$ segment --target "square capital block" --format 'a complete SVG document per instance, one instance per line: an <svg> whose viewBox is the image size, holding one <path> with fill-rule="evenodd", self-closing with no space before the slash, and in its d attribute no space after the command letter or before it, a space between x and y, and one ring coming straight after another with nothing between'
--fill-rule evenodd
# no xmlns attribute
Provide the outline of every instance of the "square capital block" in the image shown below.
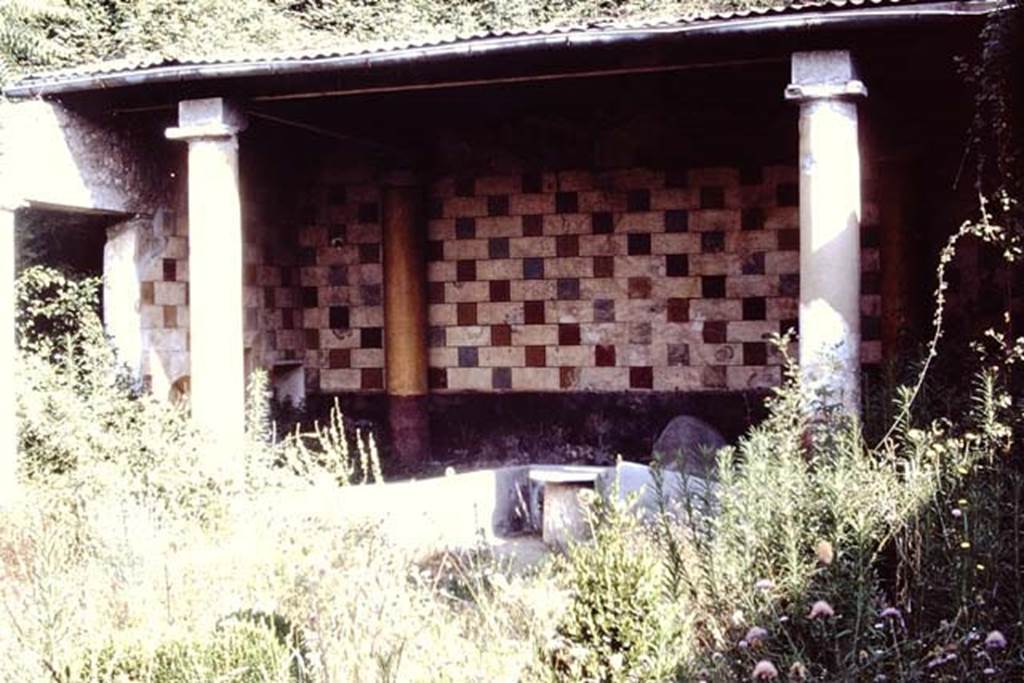
<svg viewBox="0 0 1024 683"><path fill-rule="evenodd" d="M180 101L178 107L178 127L168 129L167 137L171 139L180 139L222 137L232 137L247 128L246 118L240 107L232 101L216 97Z"/></svg>
<svg viewBox="0 0 1024 683"><path fill-rule="evenodd" d="M860 78L855 60L849 50L828 50L826 51L806 51L793 53L791 57L791 83L786 89L786 98L790 100L802 100L838 97L867 96L867 90Z"/></svg>

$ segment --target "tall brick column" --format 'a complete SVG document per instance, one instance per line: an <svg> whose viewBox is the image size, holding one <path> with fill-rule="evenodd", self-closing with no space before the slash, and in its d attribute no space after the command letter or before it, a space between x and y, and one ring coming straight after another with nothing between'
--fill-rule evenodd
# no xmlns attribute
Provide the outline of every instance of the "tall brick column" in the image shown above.
<svg viewBox="0 0 1024 683"><path fill-rule="evenodd" d="M15 211L11 208L0 205L0 506L13 497L17 489L17 439L15 419L14 365L15 349L15 320L14 269L15 247L14 231L15 227Z"/></svg>
<svg viewBox="0 0 1024 683"><path fill-rule="evenodd" d="M428 458L430 448L428 408L428 365L425 227L422 222L422 188L411 178L391 178L383 190L382 212L386 386L389 403L389 421L393 447L400 461L408 465Z"/></svg>
<svg viewBox="0 0 1024 683"><path fill-rule="evenodd" d="M244 118L231 104L220 98L183 101L179 104L179 127L167 129L167 138L188 141L188 208L189 228L191 405L193 418L215 438L222 456L230 459L241 451L244 433L243 256L243 241L239 191L237 134L245 128ZM223 464L230 469L232 460L225 460Z"/></svg>
<svg viewBox="0 0 1024 683"><path fill-rule="evenodd" d="M861 184L857 100L868 93L858 77L849 51L796 52L792 56L792 82L785 91L786 99L799 103L800 227L800 259L799 356L804 380L812 396L823 392L852 413L860 410L860 246Z"/></svg>

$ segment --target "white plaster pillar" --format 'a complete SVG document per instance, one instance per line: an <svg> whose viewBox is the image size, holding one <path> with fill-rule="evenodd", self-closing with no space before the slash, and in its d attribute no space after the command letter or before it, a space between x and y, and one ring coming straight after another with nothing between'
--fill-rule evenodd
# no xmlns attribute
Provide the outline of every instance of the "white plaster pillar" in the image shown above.
<svg viewBox="0 0 1024 683"><path fill-rule="evenodd" d="M792 81L785 93L787 100L799 103L800 229L800 261L799 356L803 380L812 397L822 396L856 414L860 408L860 240L861 186L857 99L867 94L848 51L795 52L792 56Z"/></svg>
<svg viewBox="0 0 1024 683"><path fill-rule="evenodd" d="M239 190L237 134L245 128L244 119L238 110L220 97L179 102L179 127L166 130L167 138L188 141L188 206L189 228L191 406L193 418L217 440L225 457L240 454L244 439L244 403L245 395L243 321L243 239Z"/></svg>
<svg viewBox="0 0 1024 683"><path fill-rule="evenodd" d="M103 311L105 328L113 343L120 362L127 366L134 379L141 379L143 350L141 311L141 285L138 261L141 221L136 219L114 225L107 229L107 239L104 247L103 270Z"/></svg>
<svg viewBox="0 0 1024 683"><path fill-rule="evenodd" d="M15 267L15 209L0 204L0 508L13 499L17 491L17 438L15 414L15 292L14 287Z"/></svg>

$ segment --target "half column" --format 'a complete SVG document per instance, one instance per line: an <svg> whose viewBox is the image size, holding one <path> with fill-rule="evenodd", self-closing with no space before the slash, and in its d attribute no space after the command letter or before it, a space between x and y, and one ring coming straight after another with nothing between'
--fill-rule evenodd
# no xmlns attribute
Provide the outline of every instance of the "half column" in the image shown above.
<svg viewBox="0 0 1024 683"><path fill-rule="evenodd" d="M17 436L15 416L15 295L14 282L15 260L15 211L11 208L0 205L0 507L13 498L17 490Z"/></svg>
<svg viewBox="0 0 1024 683"><path fill-rule="evenodd" d="M428 357L425 231L422 222L422 188L411 178L391 178L384 186L382 209L386 384L392 445L399 460L405 464L413 464L429 457L430 445L428 406Z"/></svg>
<svg viewBox="0 0 1024 683"><path fill-rule="evenodd" d="M188 210L189 228L191 409L194 420L214 437L222 456L229 459L240 453L243 444L245 388L243 326L243 240L239 188L237 135L246 127L241 113L230 103L219 97L179 102L179 127L167 129L167 138L188 142ZM230 469L231 460L223 462Z"/></svg>

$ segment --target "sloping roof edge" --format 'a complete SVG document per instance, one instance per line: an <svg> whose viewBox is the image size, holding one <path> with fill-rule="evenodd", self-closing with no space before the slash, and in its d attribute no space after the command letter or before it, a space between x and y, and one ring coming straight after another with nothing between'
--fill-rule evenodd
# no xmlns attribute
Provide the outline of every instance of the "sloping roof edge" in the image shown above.
<svg viewBox="0 0 1024 683"><path fill-rule="evenodd" d="M30 75L3 90L5 95L12 98L38 97L149 84L282 75L293 73L338 72L455 59L468 59L479 55L640 42L661 36L698 37L755 35L771 32L832 28L883 26L940 19L983 16L1006 7L1004 0L967 0L907 2L899 0L830 0L822 2L689 18L638 23L497 32L426 42L366 46L346 51L312 51L215 58L177 59L135 62L119 61Z"/></svg>

